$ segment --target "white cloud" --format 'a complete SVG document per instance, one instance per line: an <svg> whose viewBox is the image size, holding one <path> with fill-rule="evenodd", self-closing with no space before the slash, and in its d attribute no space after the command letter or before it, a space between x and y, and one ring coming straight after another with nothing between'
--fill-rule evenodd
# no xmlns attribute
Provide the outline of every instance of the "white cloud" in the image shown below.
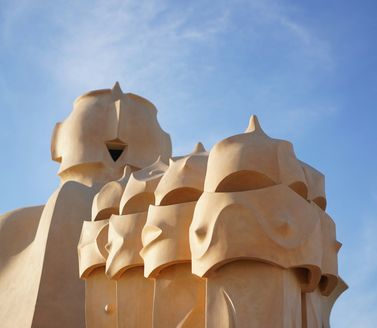
<svg viewBox="0 0 377 328"><path fill-rule="evenodd" d="M274 30L287 34L282 37L295 41L300 49L317 64L322 64L331 57L329 48L324 41L319 39L307 27L291 18L292 8L275 1L236 1L231 4L223 1L215 2L192 1L180 6L175 2L165 1L142 1L98 0L89 2L69 2L65 4L44 5L49 22L54 33L47 38L49 42L46 47L36 50L35 55L39 61L65 89L85 91L86 89L106 85L116 79L124 79L129 88L135 88L145 91L162 83L174 85L174 79L187 80L197 70L189 64L189 58L197 48L202 48L201 55L205 55L205 47L227 41L221 38L229 29L234 28L235 33L242 33L236 25L242 24L241 28L246 28L251 44L255 36L266 37L266 31ZM36 6L35 2L23 1L23 5L9 5L8 21L5 25L8 36L17 30L17 21L21 21L30 12L26 6ZM238 12L242 12L248 17L242 22L238 21Z"/></svg>
<svg viewBox="0 0 377 328"><path fill-rule="evenodd" d="M285 38L287 41L296 42L295 51L302 51L306 57L311 58L314 65L326 65L329 69L335 64L334 61L331 46L325 39L321 39L307 24L305 24L303 19L298 19L302 16L300 12L299 4L293 5L292 2L284 1L264 0L239 0L238 2L245 7L250 19L251 23L248 30L254 31L255 34L259 34L263 36L264 32L263 30L270 29L279 36L277 38Z"/></svg>
<svg viewBox="0 0 377 328"><path fill-rule="evenodd" d="M38 6L43 7L46 32L43 44L37 43L33 53L34 59L54 81L67 100L91 89L111 86L116 80L120 81L124 89L138 93L167 108L176 108L179 104L188 102L190 98L190 87L207 76L214 78L217 74L222 75L221 56L222 48L235 37L245 33L245 46L253 49L251 56L259 51L259 40L279 39L284 47L291 48L292 56L297 56L296 52L300 52L304 61L301 65L302 74L307 74L311 68L321 69L333 62L330 48L326 41L321 39L305 24L292 17L300 10L280 1L242 0L235 1L230 4L226 1L193 1L182 4L178 2L163 0L150 0L128 1L118 0L70 1L62 3L35 2L23 0L22 5L8 3L8 20L5 24L8 38L17 33L18 23L28 19L28 15L34 11L29 8ZM265 103L272 103L270 110L272 117L279 113L278 106L283 107L283 111L287 111L287 102L281 102L291 71L270 72L254 89L256 104L265 107ZM294 119L288 123L288 128L295 122L313 115L325 112L334 105L325 104L323 109L311 104L311 108L293 109L288 114ZM218 54L217 58L204 60L211 49ZM254 65L252 56L248 65ZM297 122L297 126L303 126L302 122ZM303 76L296 76L297 81ZM273 43L269 48L273 50Z"/></svg>
<svg viewBox="0 0 377 328"><path fill-rule="evenodd" d="M151 85L155 87L169 78L170 83L175 72L175 78L179 79L190 73L187 63L187 55L191 47L195 47L199 43L211 42L211 38L222 31L225 27L226 13L210 20L189 24L194 15L189 6L183 10L171 10L167 1L140 1L136 2L112 1L96 1L84 13L82 8L77 9L77 12L59 13L58 28L61 32L51 45L51 51L42 55L42 61L60 84L76 91L90 87L93 88L113 82L115 79L124 80L129 88L136 88L146 92Z"/></svg>
<svg viewBox="0 0 377 328"><path fill-rule="evenodd" d="M189 94L191 85L208 74L223 74L221 63L208 62L198 63L194 60L196 56L206 57L208 50L214 49L216 53L221 51L221 46L232 42L232 38L243 34L245 44L252 49L248 65L254 65L252 55L259 52L260 40L279 40L280 47L292 44L292 51L305 63L299 67L303 71L302 76L293 75L291 67L284 67L276 72L271 69L267 77L258 76L249 93L240 95L245 98L244 103L260 110L265 116L261 123L274 126L272 135L277 137L290 131L302 131L324 119L337 115L342 108L332 101L315 103L314 97L295 104L290 99L296 97L306 98L294 88L308 89L308 84L317 82L316 74L325 69L332 69L336 62L330 44L299 18L299 8L293 8L284 1L241 0L229 2L223 1L193 1L181 3L177 1L158 0L121 1L113 0L48 2L22 0L8 2L1 16L1 44L12 46L12 38L21 38L20 23L27 22L32 29L33 23L27 21L35 10L35 6L43 7L46 30L43 45L37 40L23 40L29 47L36 44L31 61L38 63L53 83L59 86L62 98L72 97L91 89L110 87L115 80L121 80L124 90L136 92L151 99L155 103L171 110L164 113L164 118L171 116L171 124L183 129L191 116L202 114L186 112L180 108L194 107ZM377 303L377 292L370 287L376 273L376 257L377 241L374 237L377 226L376 220L370 219L358 237L356 233L354 249L343 251L348 257L340 267L345 269L346 282L352 282L349 290L336 302L334 314L334 327L372 327L377 321L377 315L372 305ZM172 140L179 145L175 150L176 155L190 151L196 141L202 140L207 147L221 138L208 127L190 140ZM282 48L275 48L272 41L269 50L279 52ZM230 131L230 127L218 127L217 131ZM290 82L300 77L299 83ZM6 86L6 81L0 81L1 86ZM246 126L246 121L241 123L243 130ZM296 63L290 63L297 69ZM250 80L256 77L250 74ZM179 115L172 111L180 111Z"/></svg>
<svg viewBox="0 0 377 328"><path fill-rule="evenodd" d="M286 89L309 88L307 84L317 81L315 76L309 76L315 67L316 72L333 63L331 49L326 41L317 36L307 25L297 19L299 9L280 1L236 0L230 4L226 1L193 1L182 3L166 0L123 1L119 0L72 1L53 3L23 0L23 5L8 3L7 37L17 34L19 23L27 20L33 12L30 8L34 6L43 7L44 13L42 19L46 28L43 43L36 43L32 58L59 89L59 93L66 103L76 96L91 89L110 87L116 80L120 81L124 90L138 93L152 100L160 108L169 108L162 116L168 124L182 127L193 115L186 109L199 107L197 103L193 103L191 87L202 80L215 81L217 76L229 74L223 71L221 53L233 39L243 34L245 43L239 50L241 55L248 56L248 46L252 49L249 61L240 65L259 66L252 61L259 50L260 42L267 39L265 47L274 52L274 41L278 40L281 47L286 47L293 59L288 64L294 66L296 76L291 76L291 70L283 67L276 71L270 69L265 76L250 76L249 80L251 92L232 96L243 97L245 103L263 111L268 121L275 122L273 130L278 135L287 131L302 131L326 117L337 113L341 109L334 103L295 103L290 99L295 96ZM200 137L207 140L215 139L208 130L209 135ZM205 56L212 51L216 55L207 60ZM238 58L233 54L232 61L237 62ZM302 62L296 64L297 55ZM212 85L205 85L210 90Z"/></svg>

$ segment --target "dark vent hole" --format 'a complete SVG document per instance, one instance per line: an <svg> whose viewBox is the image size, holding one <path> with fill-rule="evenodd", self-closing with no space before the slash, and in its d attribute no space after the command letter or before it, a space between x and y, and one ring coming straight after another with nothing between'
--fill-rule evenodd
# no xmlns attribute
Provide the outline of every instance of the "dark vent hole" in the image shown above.
<svg viewBox="0 0 377 328"><path fill-rule="evenodd" d="M113 149L109 148L108 150L114 162L117 161L118 158L122 155L123 151L123 149Z"/></svg>
<svg viewBox="0 0 377 328"><path fill-rule="evenodd" d="M126 144L118 139L114 139L116 140L113 140L106 142L106 146L110 155L114 162L117 161L122 154L126 146Z"/></svg>

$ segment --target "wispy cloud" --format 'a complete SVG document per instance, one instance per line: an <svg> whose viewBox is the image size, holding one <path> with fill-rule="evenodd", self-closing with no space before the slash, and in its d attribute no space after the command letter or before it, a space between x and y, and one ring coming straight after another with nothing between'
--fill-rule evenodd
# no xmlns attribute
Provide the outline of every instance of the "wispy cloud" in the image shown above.
<svg viewBox="0 0 377 328"><path fill-rule="evenodd" d="M125 80L130 89L140 89L145 92L151 85L155 86L170 80L183 78L191 72L187 64L187 56L191 48L210 41L213 37L222 32L226 25L226 12L207 21L199 21L192 25L195 14L190 7L171 9L167 1L140 1L136 2L112 1L96 1L88 9L78 8L77 13L70 12L58 18L58 27L61 33L53 42L50 52L42 56L42 61L58 82L75 90L87 88L89 83L93 88L99 85L106 85L116 79Z"/></svg>
<svg viewBox="0 0 377 328"><path fill-rule="evenodd" d="M290 39L297 44L296 50L298 49L304 52L306 57L313 59L313 65L325 64L330 66L334 64L333 60L333 56L330 45L325 39L321 39L308 25L297 19L297 17L300 17L300 11L298 7L289 2L271 1L255 1L244 1L249 6L251 11L255 13L256 21L263 25L274 26L276 32L282 34L286 34L286 39Z"/></svg>
<svg viewBox="0 0 377 328"><path fill-rule="evenodd" d="M281 33L276 37L287 39L296 42L296 50L300 49L318 65L323 65L323 61L329 61L331 57L330 49L324 40L320 40L308 27L292 18L292 7L276 1L236 1L231 5L226 1L212 2L194 1L180 5L170 1L142 1L99 0L88 2L68 2L68 5L60 3L52 5L45 4L46 16L54 34L46 34L47 45L35 54L46 69L65 87L69 86L76 91L89 86L98 86L120 77L127 80L128 86L147 89L151 79L160 83L167 79L188 77L192 68L187 57L194 55L197 48L204 50L211 44L215 47L233 35L223 35L231 30L242 34L241 29L248 34L247 41L252 44L255 37L265 38L276 32ZM17 30L17 21L21 21L29 12L28 7L36 6L35 2L23 0L21 5L17 4L7 6L7 20L4 24L7 35L11 36L11 30ZM240 12L245 16L240 22Z"/></svg>
<svg viewBox="0 0 377 328"><path fill-rule="evenodd" d="M308 103L304 95L318 79L311 73L320 71L333 64L331 49L326 41L322 39L308 26L296 18L299 10L282 1L236 0L230 4L226 1L193 1L182 3L167 0L129 1L113 0L73 1L52 3L24 1L20 9L12 9L18 6L9 2L7 7L9 16L5 26L8 39L18 32L18 24L36 12L29 8L37 5L43 9L43 15L34 19L42 20L45 27L42 43L37 43L31 53L32 59L59 89L59 93L65 101L91 89L109 87L118 79L126 91L136 92L152 100L161 108L170 109L164 112L163 119L171 130L172 125L181 131L188 124L194 125L192 111L196 108L206 108L210 111L221 105L222 100L218 103L205 94L199 101L195 94L204 94L199 90L205 88L208 92L222 94L221 98L232 97L239 100L241 109L248 105L264 112L267 120L276 122L274 132L303 131L303 127L314 125L325 116L339 112L338 105L331 103ZM244 74L243 80L238 79L237 70L250 70L254 74ZM301 99L305 98L305 102L291 101L297 92L301 89ZM226 82L219 86L217 81L229 80L230 87L238 90L230 94ZM208 131L208 135L199 138L212 140L214 131ZM262 68L259 59L267 56ZM191 139L182 142L192 144ZM281 58L276 57L280 51ZM266 64L270 59L271 65Z"/></svg>

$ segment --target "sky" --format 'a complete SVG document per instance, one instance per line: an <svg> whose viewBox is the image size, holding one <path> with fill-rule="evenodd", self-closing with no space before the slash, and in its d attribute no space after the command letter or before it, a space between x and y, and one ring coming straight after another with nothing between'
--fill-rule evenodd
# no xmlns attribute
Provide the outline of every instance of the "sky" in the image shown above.
<svg viewBox="0 0 377 328"><path fill-rule="evenodd" d="M70 113L74 99L89 90L113 87L114 81L119 81L124 92L132 92L147 98L157 106L159 123L172 137L174 155L187 154L199 140L209 149L219 140L246 130L250 115L256 114L265 132L273 137L293 142L297 157L318 169L326 175L327 210L337 224L337 239L344 244L339 254L339 272L350 287L335 304L331 320L333 327L375 327L377 320L377 240L376 236L377 226L377 107L377 2L364 0L334 1L313 0L303 1L274 0L196 1L133 0L129 1L100 0L82 1L0 0L0 172L1 186L0 213L21 207L45 203L60 181L56 175L59 166L50 159L50 139L55 123L63 120Z"/></svg>

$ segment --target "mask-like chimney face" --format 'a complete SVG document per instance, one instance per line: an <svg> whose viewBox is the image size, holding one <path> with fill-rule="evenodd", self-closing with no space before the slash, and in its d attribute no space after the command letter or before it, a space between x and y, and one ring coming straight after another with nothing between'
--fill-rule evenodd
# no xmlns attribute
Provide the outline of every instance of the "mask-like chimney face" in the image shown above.
<svg viewBox="0 0 377 328"><path fill-rule="evenodd" d="M162 206L166 205L170 205L174 203L182 203L192 201L196 201L200 196L203 190L204 181L205 177L208 158L208 154L201 143L198 143L191 154L174 160L170 159L168 168L158 185L155 192L156 205Z"/></svg>
<svg viewBox="0 0 377 328"><path fill-rule="evenodd" d="M247 130L243 133L229 137L215 144L209 155L207 171L211 173L206 177L205 186L205 191L212 192L224 192L239 191L262 188L282 183L288 186L304 198L307 198L307 185L303 169L296 157L292 144L286 141L271 138L264 133L260 126L256 117L252 116Z"/></svg>
<svg viewBox="0 0 377 328"><path fill-rule="evenodd" d="M160 156L166 163L171 155L171 144L169 135L162 130L157 121L157 110L149 101L136 95L122 93L118 83L111 89L93 91L80 97L75 101L73 110L67 119L62 123L58 123L54 132L51 149L53 159L61 163L59 175L63 178L66 173L72 170L89 172L94 175L105 176L109 178L119 178L117 175L122 173L125 165L137 168L143 168L153 163ZM92 171L100 170L101 174Z"/></svg>
<svg viewBox="0 0 377 328"><path fill-rule="evenodd" d="M143 248L140 253L144 261L144 272L146 277L154 277L165 265L181 262L189 262L191 258L189 247L188 232L193 215L196 203L202 192L205 178L208 154L200 142L195 148L191 154L174 160L170 160L169 166L157 186L155 192L155 205L149 205L147 220L142 232L142 236Z"/></svg>

